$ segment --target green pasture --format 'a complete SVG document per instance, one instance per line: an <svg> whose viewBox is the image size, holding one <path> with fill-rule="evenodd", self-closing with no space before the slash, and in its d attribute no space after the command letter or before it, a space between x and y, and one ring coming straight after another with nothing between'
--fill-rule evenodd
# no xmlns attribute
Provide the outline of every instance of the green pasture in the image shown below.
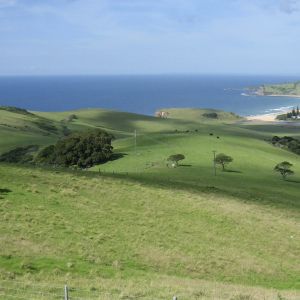
<svg viewBox="0 0 300 300"><path fill-rule="evenodd" d="M63 137L66 128L71 131L99 128L107 129L116 136L113 144L116 155L114 160L85 171L79 171L18 165L0 164L0 299L60 299L61 288L66 283L74 288L73 297L87 299L171 299L174 294L180 299L226 299L230 300L269 299L299 299L300 279L299 251L300 157L286 150L272 146L268 140L274 135L299 137L299 130L295 126L248 123L231 114L221 113L218 120L203 120L203 110L188 109L182 110L170 109L170 119L160 119L148 116L101 110L87 110L58 113L34 113L34 117L0 110L0 153L22 145L36 144L43 146L53 143ZM224 173L219 166L215 177L213 165L213 151L230 155L234 159ZM295 175L285 181L273 171L275 164L285 160L292 162ZM177 168L167 166L167 156L181 153L186 157ZM72 113L79 118L69 123L63 121Z"/></svg>

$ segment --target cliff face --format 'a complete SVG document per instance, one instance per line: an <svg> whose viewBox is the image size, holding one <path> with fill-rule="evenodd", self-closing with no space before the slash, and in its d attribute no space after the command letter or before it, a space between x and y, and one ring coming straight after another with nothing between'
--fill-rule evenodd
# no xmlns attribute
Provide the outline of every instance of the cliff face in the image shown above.
<svg viewBox="0 0 300 300"><path fill-rule="evenodd" d="M255 93L256 94L260 96L264 96L265 94L264 90L264 86L262 86L258 88Z"/></svg>

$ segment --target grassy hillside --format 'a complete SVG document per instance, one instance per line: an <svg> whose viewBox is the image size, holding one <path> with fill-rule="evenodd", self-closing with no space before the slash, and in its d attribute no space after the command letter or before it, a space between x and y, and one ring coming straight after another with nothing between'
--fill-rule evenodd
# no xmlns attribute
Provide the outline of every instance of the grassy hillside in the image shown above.
<svg viewBox="0 0 300 300"><path fill-rule="evenodd" d="M118 282L126 286L125 294L143 299L169 299L174 292L180 291L183 299L198 299L199 293L203 293L203 299L210 298L216 291L213 282L282 289L299 289L299 269L296 263L299 249L298 237L299 227L294 214L288 210L243 201L239 198L219 194L209 189L201 192L196 189L164 186L144 185L139 180L121 176L110 177L91 173L58 172L2 165L0 169L1 183L1 246L0 266L2 279L16 278L16 280L28 281L28 294L31 282L40 281L56 286L66 281L72 286L84 287L91 277L92 287L94 284L100 293L108 292L120 297L124 292L121 287L110 288ZM219 291L223 299L230 299L236 295L251 295L256 291L239 286L225 292ZM192 282L188 289L172 283L170 287L174 291L166 290L170 281L174 281L186 283ZM275 295L271 291L262 289L259 296L269 293ZM153 280L152 286L146 286L145 282ZM287 295L297 295L290 291ZM208 283L202 285L204 278Z"/></svg>
<svg viewBox="0 0 300 300"><path fill-rule="evenodd" d="M266 85L262 86L260 90L264 95L283 95L296 96L300 96L300 82L296 82L294 83L286 83L282 84Z"/></svg>
<svg viewBox="0 0 300 300"><path fill-rule="evenodd" d="M189 130L194 130L200 126L205 120L211 123L227 122L229 123L238 120L239 118L229 113L219 112L219 117L217 120L203 117L203 114L212 112L212 110L188 109L170 109L171 113L171 118L167 119L161 119L154 117L130 113L98 109L90 109L62 112L38 112L26 113L5 108L0 106L0 137L2 141L0 144L0 153L18 145L38 144L43 145L50 144L54 141L64 136L65 132L86 130L92 128L98 128L106 130L114 134L117 138L121 138L131 136L135 130L143 132L155 133L172 132L176 130L182 131ZM69 117L75 115L77 119L69 120Z"/></svg>
<svg viewBox="0 0 300 300"><path fill-rule="evenodd" d="M71 296L86 299L171 299L175 293L182 299L299 299L300 271L298 260L300 245L298 234L300 229L299 216L300 156L270 145L266 140L275 135L288 135L299 137L299 129L295 127L235 122L239 117L217 111L218 118L206 120L202 114L216 112L211 110L169 109L169 120L133 114L101 110L84 110L60 113L37 113L30 115L1 110L0 135L0 152L24 144L49 144L63 136L65 130L84 130L88 128L104 128L118 136L113 145L121 158L93 168L89 172L46 169L0 164L0 238L0 299L10 299L9 295L26 299L39 299L43 291L43 299L61 299L62 286L66 282L73 288ZM225 173L218 168L217 177L213 174L212 150L230 155L235 159ZM284 160L292 161L296 175L285 182L273 171L274 165ZM167 156L181 152L186 158L180 167L173 169L166 166ZM37 119L58 128L55 132L43 129L33 121ZM138 131L136 148L133 133L134 129ZM76 119L69 120L69 116L76 114Z"/></svg>
<svg viewBox="0 0 300 300"><path fill-rule="evenodd" d="M21 111L13 110L8 109L4 107L0 107L0 153L8 150L17 146L22 146L32 144L44 145L47 144L52 143L62 136L65 129L64 124L47 119L31 113L25 113Z"/></svg>
<svg viewBox="0 0 300 300"><path fill-rule="evenodd" d="M122 159L109 162L99 167L93 167L95 171L119 172L140 173L139 178L145 178L146 183L149 180L160 182L169 179L178 181L178 184L184 184L201 188L207 186L213 187L221 193L238 195L244 199L262 203L268 202L274 205L288 206L300 208L300 203L298 195L300 180L300 160L298 155L276 148L265 141L259 136L249 136L246 132L238 130L234 131L217 128L209 128L216 134L210 137L208 128L201 132L183 133L164 135L142 135L137 137L137 150L135 154L133 138L116 141L114 145L117 151L125 155ZM228 168L228 172L222 172L219 168L217 179L214 175L213 168L213 150L225 153L233 157L234 161ZM297 174L288 182L283 182L273 169L276 164L286 159L295 165L294 169ZM174 169L166 168L168 155L182 153L186 156L182 167ZM220 140L216 137L218 133Z"/></svg>
<svg viewBox="0 0 300 300"><path fill-rule="evenodd" d="M195 122L202 122L200 123L212 122L216 123L217 122L227 122L225 123L235 122L241 120L242 118L233 113L226 112L218 110L212 109L205 109L185 108L167 108L161 110L169 113L169 118L173 119L184 120L191 120Z"/></svg>

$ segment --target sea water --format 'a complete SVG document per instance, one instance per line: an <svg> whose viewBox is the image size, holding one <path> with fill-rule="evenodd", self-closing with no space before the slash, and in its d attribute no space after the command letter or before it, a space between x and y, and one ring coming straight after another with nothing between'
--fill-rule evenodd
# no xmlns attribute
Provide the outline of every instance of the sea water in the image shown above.
<svg viewBox="0 0 300 300"><path fill-rule="evenodd" d="M297 106L300 102L300 98L272 97L249 95L247 88L259 86L263 84L292 82L300 79L296 76L272 76L218 75L149 75L147 76L70 76L0 77L0 105L15 106L29 110L52 111L60 111L84 108L103 108L151 115L160 108L177 107L212 108L233 112L244 116L279 111L284 108Z"/></svg>

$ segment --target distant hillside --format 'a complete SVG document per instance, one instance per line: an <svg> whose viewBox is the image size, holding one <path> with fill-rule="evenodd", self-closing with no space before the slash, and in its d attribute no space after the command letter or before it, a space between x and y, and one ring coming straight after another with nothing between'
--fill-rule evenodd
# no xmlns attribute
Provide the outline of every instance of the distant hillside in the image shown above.
<svg viewBox="0 0 300 300"><path fill-rule="evenodd" d="M188 108L168 108L160 110L168 112L168 118L173 119L178 119L204 123L213 121L216 122L216 121L223 122L234 122L242 119L243 118L231 112L227 112L219 110L213 109L208 109Z"/></svg>
<svg viewBox="0 0 300 300"><path fill-rule="evenodd" d="M270 85L264 85L258 88L256 92L258 95L269 96L283 96L300 97L300 81L296 82Z"/></svg>
<svg viewBox="0 0 300 300"><path fill-rule="evenodd" d="M299 185L300 181L300 156L289 150L300 138L299 127L278 124L244 123L234 114L215 110L166 108L162 111L167 113L156 117L101 109L90 109L62 112L30 112L13 107L0 110L0 155L11 149L32 155L36 148L51 144L71 132L96 128L103 129L113 134L114 159L84 171L74 168L69 169L23 164L28 161L26 156L16 164L0 162L0 300L15 299L46 300L63 299L64 284L69 284L70 299L140 299L144 300L171 299L176 294L179 299L200 300L259 300L300 299L299 241L300 223ZM275 165L286 160L293 165L294 176L284 180L274 170ZM233 159L224 172L220 166L214 169L213 153L230 155ZM183 154L185 158L177 167L169 167L168 156ZM289 140L289 147L280 147L284 140Z"/></svg>
<svg viewBox="0 0 300 300"><path fill-rule="evenodd" d="M192 130L200 129L206 123L213 123L218 124L224 122L233 123L241 118L231 113L213 110L191 109L166 109L170 114L167 119L132 113L101 109L86 109L62 112L30 112L22 108L0 106L0 154L18 146L38 145L42 146L52 144L60 138L72 132L78 131L82 131L93 128L106 130L117 138L131 137L133 133L136 129L139 133L156 133Z"/></svg>

